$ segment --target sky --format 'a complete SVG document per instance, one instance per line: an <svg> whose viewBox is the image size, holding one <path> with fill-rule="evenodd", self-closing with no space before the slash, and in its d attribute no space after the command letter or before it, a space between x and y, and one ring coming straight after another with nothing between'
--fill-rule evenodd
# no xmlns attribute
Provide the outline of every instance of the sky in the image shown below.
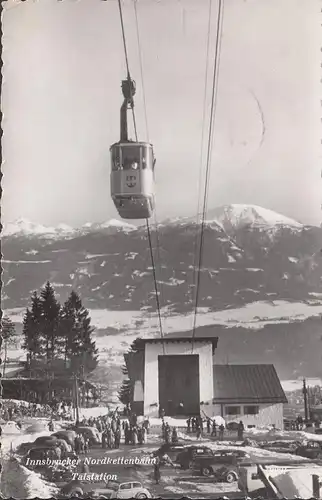
<svg viewBox="0 0 322 500"><path fill-rule="evenodd" d="M3 68L4 82L2 90L3 131L3 180L2 223L24 218L46 225L64 223L74 226L118 217L110 197L110 145L119 140L119 109L122 102L120 83L126 75L117 0L48 0L20 2L9 0L3 6ZM225 0L216 110L207 208L234 203L256 204L310 224L321 224L320 73L321 21L319 0ZM140 48L138 44L133 0L123 0L123 10L131 73L138 86L135 105L139 139L153 142L156 158L156 194L158 219L196 214L199 182L203 190L214 56L218 0L212 0L209 68L207 82L205 121L203 115L206 74L207 31L210 0L137 0ZM140 53L142 58L143 83L140 70Z"/></svg>

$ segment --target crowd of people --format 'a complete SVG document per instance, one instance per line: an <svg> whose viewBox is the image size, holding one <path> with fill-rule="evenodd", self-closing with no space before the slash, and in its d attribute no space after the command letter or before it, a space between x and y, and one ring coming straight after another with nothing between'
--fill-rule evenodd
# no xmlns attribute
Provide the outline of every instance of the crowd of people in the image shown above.
<svg viewBox="0 0 322 500"><path fill-rule="evenodd" d="M64 403L56 401L46 404L41 404L7 399L9 400L3 400L0 404L2 419L6 421L17 420L28 417L35 418L43 418L58 419L71 420L73 417L73 407L72 403Z"/></svg>
<svg viewBox="0 0 322 500"><path fill-rule="evenodd" d="M121 440L121 438L124 438L124 445L130 445L143 444L147 442L147 436L150 427L149 420L147 419L140 423L139 424L137 415L134 413L129 416L129 418L121 420L119 413L116 411L111 415L107 415L94 418L94 417L88 419L84 418L80 424L82 425L96 428L101 435L101 440L102 448L112 449L119 448Z"/></svg>

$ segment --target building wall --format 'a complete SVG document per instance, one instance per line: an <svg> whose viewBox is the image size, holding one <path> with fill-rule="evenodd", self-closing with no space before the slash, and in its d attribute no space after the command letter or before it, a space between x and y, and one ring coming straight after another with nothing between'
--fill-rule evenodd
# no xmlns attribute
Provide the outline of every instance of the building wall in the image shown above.
<svg viewBox="0 0 322 500"><path fill-rule="evenodd" d="M225 419L226 423L243 421L245 428L249 425L254 425L257 427L262 426L275 425L277 429L283 429L283 403L273 404L260 404L256 405L252 403L245 404L232 403L230 404L210 404L202 406L201 408L206 415L210 417L220 415ZM225 408L229 406L239 406L241 413L238 415L226 415ZM245 406L259 406L259 413L256 415L245 415Z"/></svg>
<svg viewBox="0 0 322 500"><path fill-rule="evenodd" d="M159 410L159 385L158 356L163 354L170 355L177 355L192 354L192 342L188 342L168 343L164 341L165 349L165 353L161 342L145 345L144 395L144 415L158 416ZM213 368L212 343L199 342L195 339L194 344L193 354L199 354L199 373L200 395L200 401L205 401L212 400L213 396Z"/></svg>

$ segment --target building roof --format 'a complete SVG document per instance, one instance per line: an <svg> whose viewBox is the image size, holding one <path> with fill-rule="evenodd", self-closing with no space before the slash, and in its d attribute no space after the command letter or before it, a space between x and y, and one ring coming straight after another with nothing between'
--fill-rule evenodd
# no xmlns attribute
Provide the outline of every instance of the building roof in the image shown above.
<svg viewBox="0 0 322 500"><path fill-rule="evenodd" d="M218 343L218 337L194 337L194 339L193 340L191 336L187 337L177 337L167 336L162 339L159 337L153 338L149 338L141 339L142 343L145 344L161 343L164 342L165 344L170 343L192 343L192 341L195 343L211 343L212 345L213 353L214 353Z"/></svg>
<svg viewBox="0 0 322 500"><path fill-rule="evenodd" d="M246 403L287 403L287 399L284 392L274 366L270 364L254 364L250 365L213 365L214 387L214 403L237 403L241 404Z"/></svg>

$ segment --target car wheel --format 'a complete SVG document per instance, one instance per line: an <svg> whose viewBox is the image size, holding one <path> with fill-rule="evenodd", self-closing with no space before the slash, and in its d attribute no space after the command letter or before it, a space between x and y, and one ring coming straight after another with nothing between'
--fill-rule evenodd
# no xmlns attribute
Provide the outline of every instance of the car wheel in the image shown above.
<svg viewBox="0 0 322 500"><path fill-rule="evenodd" d="M213 474L213 469L209 466L205 467L204 466L201 470L201 473L202 475L207 477Z"/></svg>
<svg viewBox="0 0 322 500"><path fill-rule="evenodd" d="M83 496L84 493L83 493L82 489L78 488L74 490L70 493L70 497L74 497L78 498L82 496Z"/></svg>
<svg viewBox="0 0 322 500"><path fill-rule="evenodd" d="M146 499L148 498L146 494L144 493L140 493L136 495L136 498L139 499Z"/></svg>
<svg viewBox="0 0 322 500"><path fill-rule="evenodd" d="M232 483L237 481L238 479L238 477L236 473L234 472L228 472L226 476L226 482L228 483Z"/></svg>

